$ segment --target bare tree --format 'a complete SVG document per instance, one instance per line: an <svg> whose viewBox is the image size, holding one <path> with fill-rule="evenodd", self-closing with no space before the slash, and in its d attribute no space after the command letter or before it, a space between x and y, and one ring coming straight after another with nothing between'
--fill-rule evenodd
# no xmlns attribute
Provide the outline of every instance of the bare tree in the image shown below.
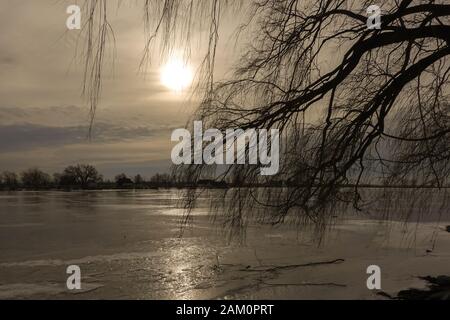
<svg viewBox="0 0 450 320"><path fill-rule="evenodd" d="M90 184L95 184L101 182L102 177L94 166L85 164L79 164L75 166L70 166L65 169L59 180L61 185L66 186L79 186L82 188L88 188Z"/></svg>
<svg viewBox="0 0 450 320"><path fill-rule="evenodd" d="M144 178L139 174L137 174L134 178L134 184L138 186L142 186L145 182Z"/></svg>
<svg viewBox="0 0 450 320"><path fill-rule="evenodd" d="M224 131L228 128L279 128L282 134L281 171L275 178L260 178L257 165L232 165L223 172L205 165L177 168L176 172L191 181L212 177L230 178L269 184L275 179L289 182L285 188L236 188L226 195L230 201L219 201L227 206L225 222L233 229L240 229L251 214L257 212L259 220L276 224L289 220L299 223L313 222L322 230L340 206L352 203L357 210L363 204L360 185L376 183L391 186L413 184L417 187L441 187L448 186L450 149L449 55L450 51L450 4L446 1L415 1L411 0L381 1L381 29L368 29L366 11L372 1L330 0L304 1L297 0L199 1L205 8L200 10L195 1L167 0L161 2L145 1L145 20L149 21L150 11L156 12L159 17L145 48L147 53L152 39L159 34L167 50L176 38L188 39L193 27L201 20L209 25L208 48L205 59L206 90L201 92L203 99L194 118L203 120L206 125ZM226 7L238 8L247 15L239 32L249 34L250 41L232 77L221 81L214 81L214 58L217 45L220 19ZM188 207L193 206L196 192L190 189L186 197ZM160 10L149 10L153 5ZM90 86L96 88L95 81Z"/></svg>
<svg viewBox="0 0 450 320"><path fill-rule="evenodd" d="M120 187L124 187L131 186L134 184L133 180L129 178L126 174L122 173L115 176L115 181L117 186Z"/></svg>
<svg viewBox="0 0 450 320"><path fill-rule="evenodd" d="M17 188L19 185L19 180L17 174L13 172L5 171L0 175L1 179L0 179L6 188L13 190Z"/></svg>
<svg viewBox="0 0 450 320"><path fill-rule="evenodd" d="M283 133L282 171L276 178L291 182L289 188L237 190L233 196L240 205L229 209L232 223L240 226L245 223L243 214L255 206L267 207L265 219L272 223L282 222L291 215L298 222L312 221L323 228L336 211L336 203L352 203L358 208L361 203L360 184L404 185L414 178L416 185L441 187L448 183L450 150L449 138L450 126L448 78L450 69L448 57L450 53L450 5L436 1L384 1L381 7L384 13L380 30L367 28L365 10L372 2L366 1L313 1L267 1L255 10L261 19L257 23L259 34L255 36L250 50L244 54L233 79L216 84L200 107L198 116L207 121L209 127L226 128L279 128ZM258 166L237 167L233 165L225 175L240 175L245 181L259 181ZM210 169L200 165L193 173L198 177L208 173ZM351 192L342 185L354 187Z"/></svg>
<svg viewBox="0 0 450 320"><path fill-rule="evenodd" d="M27 170L26 170L21 173L21 180L24 187L28 188L37 189L46 188L50 186L51 182L51 177L46 173L37 168L31 168Z"/></svg>

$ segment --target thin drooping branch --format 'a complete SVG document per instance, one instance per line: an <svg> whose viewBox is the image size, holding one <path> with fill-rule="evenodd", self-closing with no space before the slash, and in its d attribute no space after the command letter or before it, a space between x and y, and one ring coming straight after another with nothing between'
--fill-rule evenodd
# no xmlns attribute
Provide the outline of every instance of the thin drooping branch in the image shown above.
<svg viewBox="0 0 450 320"><path fill-rule="evenodd" d="M144 71L151 62L152 57L157 51L164 61L174 53L182 52L187 61L191 56L191 43L193 34L207 30L206 49L199 79L205 88L211 88L214 78L215 53L218 43L220 18L230 10L237 12L242 5L243 0L142 0L143 9L144 29L146 37L143 51L142 60L138 64ZM87 98L90 108L91 130L94 122L96 109L100 101L103 75L106 62L105 59L107 52L111 51L114 58L115 54L115 40L113 27L108 20L110 7L121 5L121 1L91 0L84 0L83 12L87 12L87 18L83 26L79 41L84 41L82 53L84 60L83 95Z"/></svg>

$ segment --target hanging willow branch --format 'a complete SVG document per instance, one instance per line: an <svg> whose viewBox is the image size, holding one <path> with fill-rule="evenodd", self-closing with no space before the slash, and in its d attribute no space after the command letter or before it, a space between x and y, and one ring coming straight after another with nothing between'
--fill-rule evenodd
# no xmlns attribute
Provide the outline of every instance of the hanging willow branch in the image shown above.
<svg viewBox="0 0 450 320"><path fill-rule="evenodd" d="M176 50L184 51L184 57L187 61L191 56L191 44L193 34L206 31L207 39L204 39L207 45L207 49L203 59L200 78L207 87L212 87L217 44L218 44L220 20L224 13L230 10L238 10L242 5L243 0L142 0L144 29L146 37L142 58L139 65L141 69L145 69L149 64L153 55L158 52L161 58L168 57ZM108 13L116 4L120 10L121 1L91 0L85 0L83 6L83 12L87 12L87 18L83 25L80 38L84 41L82 53L84 61L83 94L89 102L90 108L91 130L94 123L96 109L100 100L102 86L103 70L105 66L105 54L111 49L114 57L115 43L114 30L108 19Z"/></svg>
<svg viewBox="0 0 450 320"><path fill-rule="evenodd" d="M409 185L415 187L425 196L424 188L439 187L447 206L450 165L450 99L449 95L450 53L450 4L446 1L415 1L411 0L381 1L382 15L381 29L368 29L366 9L372 1L319 0L311 1L289 0L255 0L251 1L213 0L149 0L144 2L144 18L147 36L141 67L147 63L154 49L164 56L169 54L176 44L184 48L186 58L190 58L190 42L193 34L206 29L207 50L203 62L203 74L207 84L194 118L203 120L205 126L223 131L229 128L279 128L282 134L280 174L270 178L260 176L258 165L231 165L225 169L202 165L175 168L175 175L194 184L204 178L222 179L234 185L215 206L215 212L223 212L221 219L231 230L241 230L254 214L262 222L275 224L290 221L300 224L312 222L322 230L341 207L350 204L360 211L365 203L359 187L370 184L388 187ZM93 119L101 88L101 73L105 43L112 31L107 20L106 1L86 1L91 13L86 29L88 36L86 55L85 88L91 103L91 114ZM219 39L220 22L226 9L232 8L242 14L242 27L238 33L246 33L249 40L232 77L219 81L214 79L215 57ZM185 196L187 208L194 207L197 191L191 189ZM430 208L432 204L424 202L424 206Z"/></svg>

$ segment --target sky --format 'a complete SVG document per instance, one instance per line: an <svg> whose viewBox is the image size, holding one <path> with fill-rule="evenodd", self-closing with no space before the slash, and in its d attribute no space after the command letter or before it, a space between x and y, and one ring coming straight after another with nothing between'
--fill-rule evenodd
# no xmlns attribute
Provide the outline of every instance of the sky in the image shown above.
<svg viewBox="0 0 450 320"><path fill-rule="evenodd" d="M108 51L100 104L97 110L92 138L88 140L89 112L87 101L81 96L83 65L77 55L77 40L81 31L66 29L67 7L77 1L39 0L2 0L0 6L0 171L7 170L19 172L30 167L37 167L49 173L58 172L68 165L79 163L94 164L106 178L122 172L132 175L139 173L146 178L157 172L167 171L170 166L170 152L174 144L169 140L173 129L184 127L195 107L195 100L189 99L189 94L175 93L162 85L160 78L161 63L156 58L145 72L139 72L139 63L142 57L145 41L142 17L142 1L124 1L118 10L111 10L109 18L116 38L116 48ZM229 62L226 53L218 57L218 64L223 67ZM200 56L194 51L192 58L192 69L196 69ZM113 62L112 51L116 55Z"/></svg>

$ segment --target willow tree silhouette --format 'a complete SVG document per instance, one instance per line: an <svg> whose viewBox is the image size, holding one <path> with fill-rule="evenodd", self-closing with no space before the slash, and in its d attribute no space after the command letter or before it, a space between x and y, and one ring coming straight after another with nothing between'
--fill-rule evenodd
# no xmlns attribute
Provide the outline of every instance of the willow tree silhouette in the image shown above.
<svg viewBox="0 0 450 320"><path fill-rule="evenodd" d="M335 213L338 204L352 204L357 208L362 208L361 186L368 184L391 186L413 185L423 193L424 187L440 187L449 199L444 186L448 185L450 150L449 58L450 50L450 4L446 1L415 1L409 0L377 1L382 10L381 29L368 29L366 10L373 1L316 0L312 1L288 0L241 1L211 0L206 1L176 0L154 1L146 0L144 17L148 23L156 15L156 25L147 29L146 58L152 41L159 36L166 52L182 39L186 48L195 27L209 29L204 65L205 85L201 91L202 101L193 119L202 119L206 126L223 130L230 128L277 128L281 130L282 148L280 173L276 177L264 178L259 175L259 167L254 165L233 165L221 170L204 165L175 168L176 173L194 182L212 176L227 180L253 182L227 191L227 200L215 203L225 206L225 223L231 227L243 227L250 215L257 213L260 220L276 224L286 221L313 222L322 229ZM214 81L215 52L220 35L220 19L229 8L241 14L243 22L238 34L247 34L249 40L233 75L229 79ZM94 90L93 108L96 104L98 69L92 68L91 86ZM187 207L193 206L197 190L190 190L186 195ZM273 188L274 183L284 181L284 188Z"/></svg>

